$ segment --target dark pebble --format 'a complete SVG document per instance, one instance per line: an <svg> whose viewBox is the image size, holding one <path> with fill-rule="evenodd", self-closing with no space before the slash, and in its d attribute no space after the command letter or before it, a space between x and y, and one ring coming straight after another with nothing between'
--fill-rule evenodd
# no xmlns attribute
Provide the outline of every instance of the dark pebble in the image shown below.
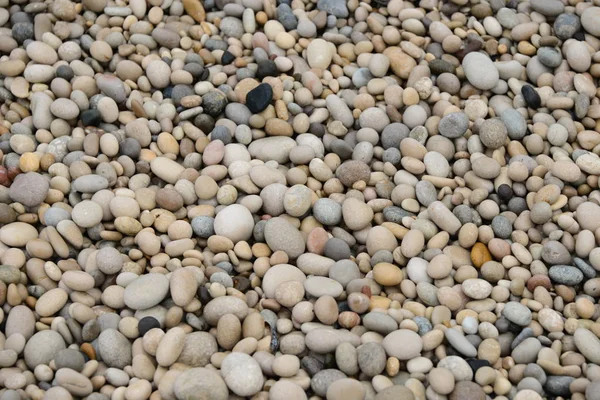
<svg viewBox="0 0 600 400"><path fill-rule="evenodd" d="M585 41L585 33L582 31L578 31L573 35L573 39L580 41Z"/></svg>
<svg viewBox="0 0 600 400"><path fill-rule="evenodd" d="M100 125L102 121L102 117L99 110L95 109L89 109L91 110L86 110L82 112L80 118L84 126L96 126Z"/></svg>
<svg viewBox="0 0 600 400"><path fill-rule="evenodd" d="M12 30L12 36L19 44L23 44L24 40L34 40L34 25L29 22L20 22L13 25Z"/></svg>
<svg viewBox="0 0 600 400"><path fill-rule="evenodd" d="M199 290L198 291L198 297L202 304L207 304L211 299L212 301L212 296L211 296L209 291L208 290L205 286L201 286Z"/></svg>
<svg viewBox="0 0 600 400"><path fill-rule="evenodd" d="M537 92L532 86L528 85L524 85L521 90L521 94L522 94L525 101L530 108L535 109L540 108L541 104L541 98Z"/></svg>
<svg viewBox="0 0 600 400"><path fill-rule="evenodd" d="M218 116L225 108L228 102L225 94L219 90L212 89L203 96L202 106L205 112L214 117Z"/></svg>
<svg viewBox="0 0 600 400"><path fill-rule="evenodd" d="M14 97L12 93L3 87L0 87L0 101L2 101L4 102L8 100L14 100Z"/></svg>
<svg viewBox="0 0 600 400"><path fill-rule="evenodd" d="M429 62L429 67L433 75L439 75L443 73L454 73L454 67L448 62L444 60L439 59L435 59Z"/></svg>
<svg viewBox="0 0 600 400"><path fill-rule="evenodd" d="M513 212L518 215L522 212L529 209L528 208L528 207L525 199L521 197L512 197L509 201L508 203L508 207L509 211Z"/></svg>
<svg viewBox="0 0 600 400"><path fill-rule="evenodd" d="M556 396L560 396L568 398L571 396L570 384L576 379L574 377L566 376L548 376L546 383L544 386L545 391L552 395Z"/></svg>
<svg viewBox="0 0 600 400"><path fill-rule="evenodd" d="M270 84L266 83L262 83L248 93L246 99L246 105L251 112L255 114L259 113L266 109L272 100L273 94L273 90Z"/></svg>
<svg viewBox="0 0 600 400"><path fill-rule="evenodd" d="M337 138L338 139L333 140L330 146L331 151L338 155L342 161L349 160L352 156L353 150L351 146L345 141L341 139Z"/></svg>
<svg viewBox="0 0 600 400"><path fill-rule="evenodd" d="M245 293L246 292L250 289L250 282L248 278L240 275L233 277L234 288L241 292Z"/></svg>
<svg viewBox="0 0 600 400"><path fill-rule="evenodd" d="M315 358L310 356L306 356L301 360L302 367L308 374L311 377L323 369L324 365L324 363L319 360Z"/></svg>
<svg viewBox="0 0 600 400"><path fill-rule="evenodd" d="M139 157L141 150L141 145L136 139L132 138L127 138L120 142L119 147L119 151L121 155L125 155L133 159L137 159Z"/></svg>
<svg viewBox="0 0 600 400"><path fill-rule="evenodd" d="M222 65L226 65L230 64L235 60L235 56L230 52L229 51L225 51L222 56L221 59L221 63Z"/></svg>
<svg viewBox="0 0 600 400"><path fill-rule="evenodd" d="M194 79L201 80L200 78L204 72L204 68L201 64L195 63L187 63L183 68L184 70L188 72L192 75Z"/></svg>
<svg viewBox="0 0 600 400"><path fill-rule="evenodd" d="M490 365L489 361L485 360L471 359L466 359L467 362L471 368L474 374L475 373L476 373L479 368L485 367L489 367Z"/></svg>
<svg viewBox="0 0 600 400"><path fill-rule="evenodd" d="M171 86L169 86L163 89L163 97L166 98L172 98L173 87Z"/></svg>
<svg viewBox="0 0 600 400"><path fill-rule="evenodd" d="M213 129L215 125L215 121L214 120L210 115L204 113L199 115L194 119L194 125L200 129L204 132L211 132Z"/></svg>
<svg viewBox="0 0 600 400"><path fill-rule="evenodd" d="M351 252L349 245L344 241L340 239L336 238L330 238L326 243L324 249L324 255L327 257L337 261L350 258Z"/></svg>
<svg viewBox="0 0 600 400"><path fill-rule="evenodd" d="M149 316L148 316L141 319L138 324L138 329L140 336L141 337L145 335L148 331L154 328L160 328L160 324L158 320L156 318Z"/></svg>
<svg viewBox="0 0 600 400"><path fill-rule="evenodd" d="M70 81L74 76L74 72L70 66L66 65L60 65L56 70L56 76L60 78L62 78L68 81Z"/></svg>
<svg viewBox="0 0 600 400"><path fill-rule="evenodd" d="M501 184L498 188L497 192L500 198L503 202L506 202L510 200L513 196L513 191L511 187L509 185L505 184Z"/></svg>
<svg viewBox="0 0 600 400"><path fill-rule="evenodd" d="M256 73L256 77L261 81L264 77L271 76L277 76L279 72L276 65L274 61L270 60L262 60L258 62L258 67Z"/></svg>

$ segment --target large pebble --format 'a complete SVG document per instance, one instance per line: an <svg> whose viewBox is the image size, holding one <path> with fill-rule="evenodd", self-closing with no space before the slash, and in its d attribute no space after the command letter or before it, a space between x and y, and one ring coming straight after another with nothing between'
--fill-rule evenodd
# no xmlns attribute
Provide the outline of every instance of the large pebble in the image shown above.
<svg viewBox="0 0 600 400"><path fill-rule="evenodd" d="M141 276L132 282L125 288L124 297L124 301L127 306L128 307L135 310L142 310L150 308L160 303L165 297L169 290L169 281L164 275L156 273L152 273Z"/></svg>
<svg viewBox="0 0 600 400"><path fill-rule="evenodd" d="M478 52L471 52L464 57L462 64L466 77L471 84L477 88L483 90L488 90L494 88L497 84L499 80L499 73L491 59L486 54Z"/></svg>

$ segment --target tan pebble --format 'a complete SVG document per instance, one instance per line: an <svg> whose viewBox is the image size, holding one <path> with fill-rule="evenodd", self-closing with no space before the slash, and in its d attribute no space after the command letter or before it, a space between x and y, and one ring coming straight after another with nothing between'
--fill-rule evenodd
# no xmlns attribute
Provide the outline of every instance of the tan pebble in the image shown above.
<svg viewBox="0 0 600 400"><path fill-rule="evenodd" d="M394 286L400 284L403 278L403 274L401 270L396 266L392 264L388 263L378 263L373 269L373 275L376 282L384 286Z"/></svg>

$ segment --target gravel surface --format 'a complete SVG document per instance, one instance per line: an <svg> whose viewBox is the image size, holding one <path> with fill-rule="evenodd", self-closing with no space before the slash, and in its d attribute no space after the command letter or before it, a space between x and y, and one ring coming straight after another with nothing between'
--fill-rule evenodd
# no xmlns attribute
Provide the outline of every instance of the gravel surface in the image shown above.
<svg viewBox="0 0 600 400"><path fill-rule="evenodd" d="M600 399L600 249L600 0L365 0L34 0L0 0L0 400L221 400L247 398L258 400L483 400Z"/></svg>

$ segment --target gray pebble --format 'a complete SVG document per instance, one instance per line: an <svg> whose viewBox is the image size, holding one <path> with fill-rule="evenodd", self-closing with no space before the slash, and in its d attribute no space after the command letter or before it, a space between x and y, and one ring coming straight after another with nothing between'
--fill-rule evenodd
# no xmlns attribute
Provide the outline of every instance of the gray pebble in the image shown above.
<svg viewBox="0 0 600 400"><path fill-rule="evenodd" d="M571 266L567 265L554 265L549 269L548 274L553 281L557 283L571 286L576 285L582 282L584 276L582 271L576 267Z"/></svg>
<svg viewBox="0 0 600 400"><path fill-rule="evenodd" d="M544 244L541 254L542 259L547 263L553 265L564 264L566 265L571 264L571 256L569 251L562 243L555 240L550 240Z"/></svg>
<svg viewBox="0 0 600 400"><path fill-rule="evenodd" d="M465 113L461 112L455 112L446 115L440 120L439 124L438 129L441 135L448 138L453 139L461 137L465 134L469 127L469 118Z"/></svg>
<svg viewBox="0 0 600 400"><path fill-rule="evenodd" d="M509 301L505 306L503 310L503 315L510 321L520 326L528 326L532 319L532 314L530 310L525 306L519 303L514 301Z"/></svg>
<svg viewBox="0 0 600 400"><path fill-rule="evenodd" d="M500 116L501 120L505 125L508 132L508 136L513 140L520 140L524 138L527 133L527 125L526 121L519 111L511 108L507 108Z"/></svg>
<svg viewBox="0 0 600 400"><path fill-rule="evenodd" d="M492 229L494 232L495 236L503 239L507 239L511 236L513 229L512 224L509 219L502 215L497 215L499 216L494 217L491 224Z"/></svg>
<svg viewBox="0 0 600 400"><path fill-rule="evenodd" d="M544 388L549 394L557 396L562 396L568 399L571 395L570 385L575 379L574 377L566 376L548 376Z"/></svg>
<svg viewBox="0 0 600 400"><path fill-rule="evenodd" d="M342 216L342 206L335 201L327 198L321 198L314 203L313 208L313 214L316 220L323 224L331 226L339 224L341 220Z"/></svg>
<svg viewBox="0 0 600 400"><path fill-rule="evenodd" d="M380 374L385 369L387 357L385 350L381 344L373 342L369 342L362 345L357 348L358 356L358 362L361 372L370 377Z"/></svg>
<svg viewBox="0 0 600 400"><path fill-rule="evenodd" d="M335 380L343 379L347 377L344 373L338 370L334 369L325 369L318 372L312 377L311 382L311 387L315 394L322 397L325 397L328 388ZM304 361L303 364L304 367Z"/></svg>

